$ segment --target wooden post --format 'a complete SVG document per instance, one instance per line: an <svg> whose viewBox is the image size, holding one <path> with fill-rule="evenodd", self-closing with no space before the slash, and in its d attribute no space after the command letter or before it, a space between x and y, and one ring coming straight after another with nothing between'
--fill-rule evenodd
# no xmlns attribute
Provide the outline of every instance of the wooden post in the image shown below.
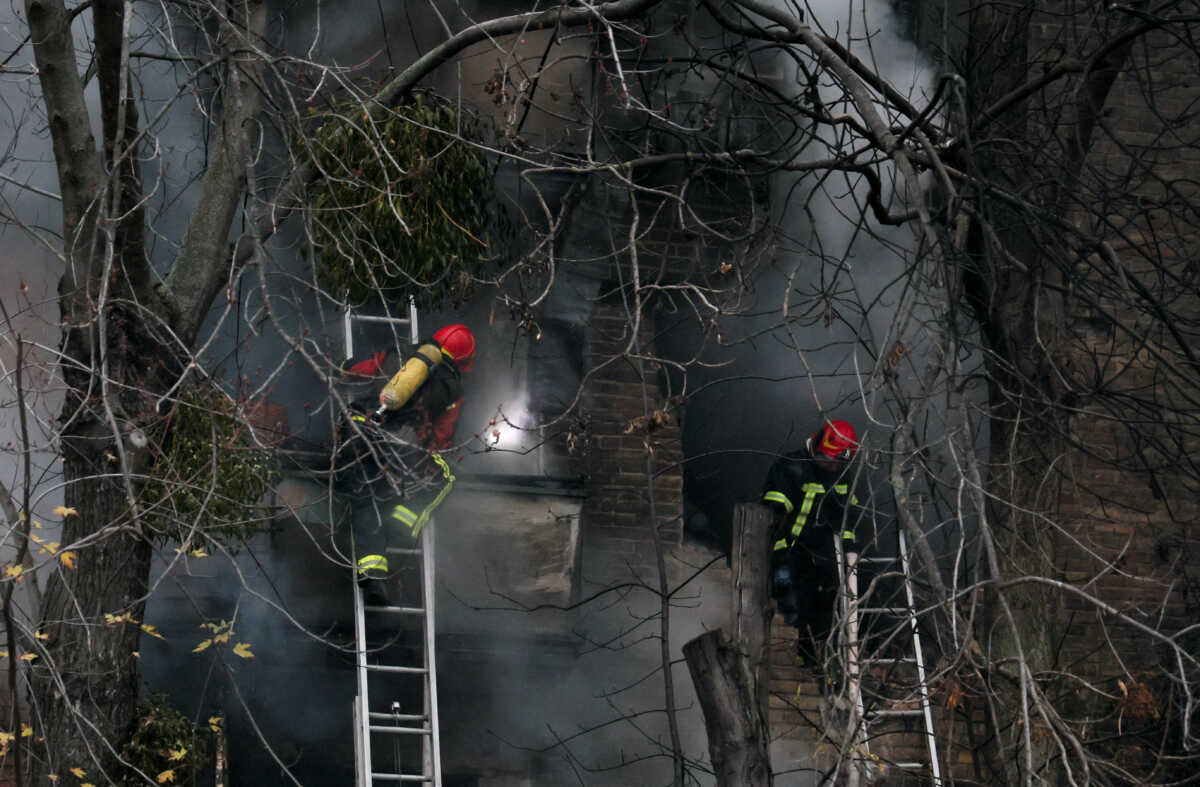
<svg viewBox="0 0 1200 787"><path fill-rule="evenodd" d="M751 673L755 678L758 703L763 717L767 719L769 687L769 660L770 626L774 610L770 595L770 545L769 540L772 517L769 508L757 503L742 503L735 506L733 520L733 538L731 550L732 590L731 607L733 641L740 645L746 655Z"/></svg>
<svg viewBox="0 0 1200 787"><path fill-rule="evenodd" d="M756 682L738 643L731 640L723 630L712 630L683 645L683 652L704 714L710 757L715 774L717 787L769 787L773 784L768 750L769 732L765 716L758 705Z"/></svg>
<svg viewBox="0 0 1200 787"><path fill-rule="evenodd" d="M773 611L769 589L770 538L771 512L763 506L754 503L735 506L731 561L732 565L731 634L721 630L707 632L684 645L683 650L705 718L710 756L719 787L769 787L773 784L768 750L769 742L768 706L770 621Z"/></svg>

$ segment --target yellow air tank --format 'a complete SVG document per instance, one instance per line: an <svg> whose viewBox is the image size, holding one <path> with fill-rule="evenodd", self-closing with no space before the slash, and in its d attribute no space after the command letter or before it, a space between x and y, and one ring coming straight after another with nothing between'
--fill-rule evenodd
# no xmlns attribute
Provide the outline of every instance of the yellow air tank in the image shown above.
<svg viewBox="0 0 1200 787"><path fill-rule="evenodd" d="M413 395L428 378L431 369L442 360L441 348L434 344L430 343L421 345L416 352L406 360L398 372L390 379L381 392L379 401L385 410L397 410L404 406Z"/></svg>

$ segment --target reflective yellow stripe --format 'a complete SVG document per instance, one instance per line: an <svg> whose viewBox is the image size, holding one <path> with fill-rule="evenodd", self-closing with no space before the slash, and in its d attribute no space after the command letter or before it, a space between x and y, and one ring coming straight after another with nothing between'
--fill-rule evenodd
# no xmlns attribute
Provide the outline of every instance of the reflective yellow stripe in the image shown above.
<svg viewBox="0 0 1200 787"><path fill-rule="evenodd" d="M774 543L773 550L776 551L788 548L788 544L786 539L779 539Z"/></svg>
<svg viewBox="0 0 1200 787"><path fill-rule="evenodd" d="M810 514L812 509L813 503L817 494L823 494L825 490L823 485L818 483L806 483L801 487L805 494L804 499L801 504L800 510L793 524L792 533L793 539L800 536Z"/></svg>
<svg viewBox="0 0 1200 787"><path fill-rule="evenodd" d="M768 502L772 502L782 504L785 508L786 513L790 513L794 510L794 506L784 493L777 491L769 491L764 493L762 500Z"/></svg>
<svg viewBox="0 0 1200 787"><path fill-rule="evenodd" d="M456 479L445 460L437 453L431 453L431 456L441 469L446 482L433 501L426 506L415 523L412 527L412 534L414 538L418 537L433 511L438 507L449 493Z"/></svg>
<svg viewBox="0 0 1200 787"><path fill-rule="evenodd" d="M378 569L386 572L388 569L388 562L386 556L376 554L365 556L357 561L357 567L360 572L365 572L371 570Z"/></svg>
<svg viewBox="0 0 1200 787"><path fill-rule="evenodd" d="M418 518L418 515L410 509L398 503L393 509L392 513L392 517L400 521L411 528Z"/></svg>
<svg viewBox="0 0 1200 787"><path fill-rule="evenodd" d="M836 484L833 488L836 493L843 495L849 494L849 488L848 484ZM858 505L858 500L856 496L850 493L850 503L853 505Z"/></svg>
<svg viewBox="0 0 1200 787"><path fill-rule="evenodd" d="M366 420L365 416L357 414L351 414L351 421L361 422L365 422Z"/></svg>
<svg viewBox="0 0 1200 787"><path fill-rule="evenodd" d="M438 453L430 453L432 458L442 470L442 474L446 482L432 501L418 514L402 504L395 504L391 516L409 527L412 537L416 538L427 523L432 513L443 501L450 491L456 479L445 460Z"/></svg>

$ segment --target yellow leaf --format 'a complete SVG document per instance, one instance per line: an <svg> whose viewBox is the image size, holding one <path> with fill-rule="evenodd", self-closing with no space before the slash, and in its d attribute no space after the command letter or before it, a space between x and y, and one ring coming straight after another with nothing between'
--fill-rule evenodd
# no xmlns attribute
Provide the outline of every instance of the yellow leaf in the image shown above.
<svg viewBox="0 0 1200 787"><path fill-rule="evenodd" d="M26 723L22 723L21 728L21 738L33 736L33 729L30 725Z"/></svg>
<svg viewBox="0 0 1200 787"><path fill-rule="evenodd" d="M4 732L6 731L0 731L0 745L6 745L15 739L14 733Z"/></svg>
<svg viewBox="0 0 1200 787"><path fill-rule="evenodd" d="M214 717L209 717L208 722L210 729L214 732L220 732L221 728L220 726L223 721L222 717L218 716L212 716Z"/></svg>
<svg viewBox="0 0 1200 787"><path fill-rule="evenodd" d="M86 771L84 769L76 767L77 768L71 768L70 772L78 778L81 778L86 775Z"/></svg>
<svg viewBox="0 0 1200 787"><path fill-rule="evenodd" d="M175 778L175 774L173 769L168 769L158 774L157 779L158 783L162 784L168 782L174 782Z"/></svg>
<svg viewBox="0 0 1200 787"><path fill-rule="evenodd" d="M191 551L190 555L196 558L205 558L210 555L202 548L198 548Z"/></svg>
<svg viewBox="0 0 1200 787"><path fill-rule="evenodd" d="M205 640L200 643L193 649L192 653L197 653L201 652L205 650L212 645L212 641L211 639Z"/></svg>
<svg viewBox="0 0 1200 787"><path fill-rule="evenodd" d="M47 774L47 779L53 782L57 782L58 781L60 777L56 774L49 774L48 776Z"/></svg>
<svg viewBox="0 0 1200 787"><path fill-rule="evenodd" d="M22 565L18 564L8 566L5 570L5 575L9 577L19 577L24 570Z"/></svg>
<svg viewBox="0 0 1200 787"><path fill-rule="evenodd" d="M56 554L60 545L59 542L46 542L44 546L39 551L39 553L48 553L52 555Z"/></svg>
<svg viewBox="0 0 1200 787"><path fill-rule="evenodd" d="M945 702L945 707L952 710L961 707L963 702L964 694L959 684L956 682L952 684L950 692Z"/></svg>
<svg viewBox="0 0 1200 787"><path fill-rule="evenodd" d="M169 761L178 761L183 759L186 756L188 749L182 746L178 749L168 749L169 757Z"/></svg>
<svg viewBox="0 0 1200 787"><path fill-rule="evenodd" d="M7 650L0 650L0 659L6 659L10 656Z"/></svg>
<svg viewBox="0 0 1200 787"><path fill-rule="evenodd" d="M69 569L75 569L76 553L72 551L66 551L58 555L60 561Z"/></svg>
<svg viewBox="0 0 1200 787"><path fill-rule="evenodd" d="M26 653L18 658L23 661L31 662L39 657L36 653Z"/></svg>
<svg viewBox="0 0 1200 787"><path fill-rule="evenodd" d="M29 537L34 543L43 544L41 537L34 533L30 533Z"/></svg>
<svg viewBox="0 0 1200 787"><path fill-rule="evenodd" d="M227 643L229 639L232 632L228 631L217 635L213 638L215 642L223 643Z"/></svg>
<svg viewBox="0 0 1200 787"><path fill-rule="evenodd" d="M35 631L34 635L36 639L41 640L47 640L50 638L49 635L44 633L40 631Z"/></svg>
<svg viewBox="0 0 1200 787"><path fill-rule="evenodd" d="M140 627L142 631L156 638L161 639L166 639L156 631L156 627L152 625L143 623Z"/></svg>
<svg viewBox="0 0 1200 787"><path fill-rule="evenodd" d="M59 505L51 511L55 514L64 518L73 515L78 516L78 511L74 508Z"/></svg>
<svg viewBox="0 0 1200 787"><path fill-rule="evenodd" d="M80 787L94 787L94 784L93 784L89 782L85 782L80 785Z"/></svg>
<svg viewBox="0 0 1200 787"><path fill-rule="evenodd" d="M245 658L254 658L254 654L250 652L251 645L248 643L238 643L233 647L233 652L240 657Z"/></svg>

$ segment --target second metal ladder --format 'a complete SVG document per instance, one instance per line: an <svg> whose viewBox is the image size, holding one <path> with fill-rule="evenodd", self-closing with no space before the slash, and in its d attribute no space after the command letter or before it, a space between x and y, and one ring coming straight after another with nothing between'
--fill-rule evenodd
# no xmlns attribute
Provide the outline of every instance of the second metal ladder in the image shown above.
<svg viewBox="0 0 1200 787"><path fill-rule="evenodd" d="M919 716L922 720L929 762L894 762L891 766L911 772L927 768L933 787L943 787L926 669L919 628L910 555L905 534L901 526L897 524L897 557L858 557L858 563L873 564L900 564L904 593L904 605L894 607L859 607L858 574L857 565L848 565L842 553L842 539L835 537L841 583L841 609L845 623L848 655L846 659L848 687L855 714L857 760L871 760L868 732L871 720L892 717ZM862 669L877 665L892 665L907 664L916 668L918 708L865 708L862 693ZM860 657L861 640L859 630L859 615L881 615L898 617L904 620L913 655L896 658ZM859 781L860 769L852 766L848 783L855 786Z"/></svg>

